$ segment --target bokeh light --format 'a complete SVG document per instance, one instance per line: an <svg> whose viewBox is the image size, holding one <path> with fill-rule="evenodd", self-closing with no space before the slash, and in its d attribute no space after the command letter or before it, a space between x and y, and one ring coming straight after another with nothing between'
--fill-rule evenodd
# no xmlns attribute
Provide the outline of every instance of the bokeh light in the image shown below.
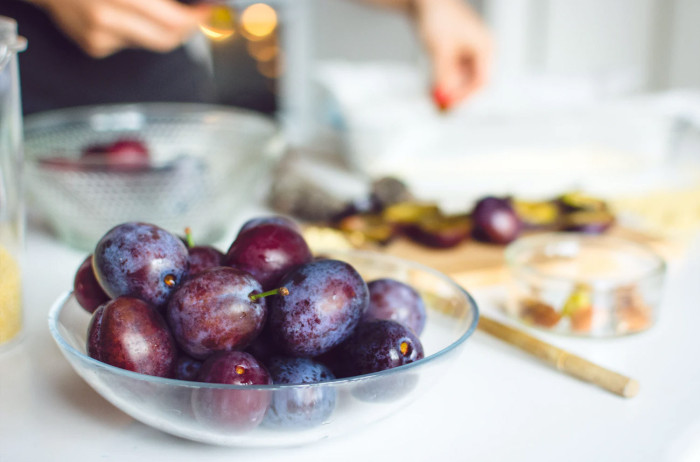
<svg viewBox="0 0 700 462"><path fill-rule="evenodd" d="M201 31L210 39L216 41L223 41L234 35L236 26L235 21L235 13L233 9L222 5L216 5L213 9L209 20L204 24L200 24Z"/></svg>
<svg viewBox="0 0 700 462"><path fill-rule="evenodd" d="M272 79L277 79L283 74L284 70L284 56L280 51L277 55L275 59L268 61L258 61L257 66L258 72L265 77Z"/></svg>
<svg viewBox="0 0 700 462"><path fill-rule="evenodd" d="M275 29L277 25L277 14L273 8L266 4L262 3L257 3L247 7L241 14L242 33L250 40L259 40L264 38L271 34Z"/></svg>
<svg viewBox="0 0 700 462"><path fill-rule="evenodd" d="M271 61L276 57L279 51L277 41L275 35L271 35L264 39L256 41L247 41L246 47L249 54L257 61Z"/></svg>

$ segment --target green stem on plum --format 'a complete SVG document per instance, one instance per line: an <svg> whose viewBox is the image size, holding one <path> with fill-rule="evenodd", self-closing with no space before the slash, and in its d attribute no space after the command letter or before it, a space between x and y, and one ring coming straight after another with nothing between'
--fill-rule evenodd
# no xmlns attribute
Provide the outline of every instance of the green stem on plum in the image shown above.
<svg viewBox="0 0 700 462"><path fill-rule="evenodd" d="M255 301L262 298L273 295L278 295L285 296L289 295L289 290L285 287L280 287L282 288L275 289L265 292L257 294L253 294L249 295L251 301Z"/></svg>
<svg viewBox="0 0 700 462"><path fill-rule="evenodd" d="M185 230L185 237L188 248L192 248L196 246L195 245L194 241L190 227L186 227Z"/></svg>

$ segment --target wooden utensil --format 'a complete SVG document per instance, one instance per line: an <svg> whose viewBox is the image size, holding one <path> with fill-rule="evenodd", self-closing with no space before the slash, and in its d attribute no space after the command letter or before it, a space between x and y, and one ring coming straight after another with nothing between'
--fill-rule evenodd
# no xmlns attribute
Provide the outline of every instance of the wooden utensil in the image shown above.
<svg viewBox="0 0 700 462"><path fill-rule="evenodd" d="M602 367L587 360L536 338L520 330L511 327L481 314L477 328L486 333L502 340L536 357L560 371L585 381L592 383L620 396L627 398L633 397L639 392L639 383L635 380Z"/></svg>

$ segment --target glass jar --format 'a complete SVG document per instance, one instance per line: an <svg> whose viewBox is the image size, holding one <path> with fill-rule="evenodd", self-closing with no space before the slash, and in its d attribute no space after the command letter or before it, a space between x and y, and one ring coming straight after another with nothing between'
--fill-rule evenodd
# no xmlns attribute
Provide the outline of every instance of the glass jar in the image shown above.
<svg viewBox="0 0 700 462"><path fill-rule="evenodd" d="M20 268L24 243L24 196L22 176L23 159L22 126L18 73L17 53L26 47L26 41L17 35L17 26L15 21L9 18L0 17L0 351L6 349L20 338L23 323L22 310L21 273Z"/></svg>

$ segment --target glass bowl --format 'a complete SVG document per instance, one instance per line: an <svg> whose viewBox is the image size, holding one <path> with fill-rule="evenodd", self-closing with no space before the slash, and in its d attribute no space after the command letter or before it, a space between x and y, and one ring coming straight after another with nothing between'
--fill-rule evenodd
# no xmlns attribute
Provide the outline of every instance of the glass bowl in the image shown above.
<svg viewBox="0 0 700 462"><path fill-rule="evenodd" d="M49 313L49 327L56 343L76 372L101 395L119 409L145 424L174 435L210 444L247 447L265 447L296 446L339 435L364 427L405 407L408 403L421 396L453 365L478 323L478 308L471 296L447 276L416 263L372 252L349 251L345 252L323 252L328 256L346 261L355 267L366 280L389 276L412 285L423 297L427 310L427 323L420 338L425 350L425 358L407 365L375 373L317 384L297 385L243 386L190 382L143 375L111 366L86 356L86 335L91 315L80 307L71 293L66 293L55 302ZM322 396L331 399L329 410L322 419L287 427L270 428L266 420L254 429L244 423L250 420L240 408L229 404L272 400L284 403L291 396L312 403L320 402ZM212 403L220 407L228 403L229 413L223 418L211 415Z"/></svg>
<svg viewBox="0 0 700 462"><path fill-rule="evenodd" d="M589 235L578 233L549 233L521 238L508 246L505 253L511 276L511 280L507 310L509 314L531 326L565 334L595 337L607 337L636 333L650 328L656 322L666 271L666 262L647 246L631 241L606 235Z"/></svg>
<svg viewBox="0 0 700 462"><path fill-rule="evenodd" d="M78 249L91 250L105 231L120 223L131 221L143 221L156 224L174 233L182 233L185 227L196 225L192 230L195 240L203 244L215 242L224 235L231 219L231 210L248 201L268 182L269 172L282 151L283 145L279 127L272 119L251 111L209 105L174 103L139 104L95 106L57 110L29 116L25 122L25 155L30 205L37 210L61 239ZM138 140L148 149L149 165L138 168L111 167L87 162L80 157L91 147L124 140Z"/></svg>

